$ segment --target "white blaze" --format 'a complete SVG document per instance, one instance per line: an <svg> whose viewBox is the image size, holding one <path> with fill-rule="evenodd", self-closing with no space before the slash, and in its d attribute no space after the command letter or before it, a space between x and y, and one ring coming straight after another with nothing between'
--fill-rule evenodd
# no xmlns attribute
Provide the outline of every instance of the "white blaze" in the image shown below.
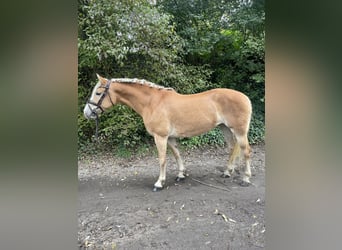
<svg viewBox="0 0 342 250"><path fill-rule="evenodd" d="M85 106L83 113L84 113L84 116L88 119L92 118L93 119L97 117L92 113L92 110L96 110L96 106L95 106L91 104L87 103ZM93 99L96 93L97 88L102 84L99 82L98 82L93 89L92 94L90 98L90 101L93 101Z"/></svg>

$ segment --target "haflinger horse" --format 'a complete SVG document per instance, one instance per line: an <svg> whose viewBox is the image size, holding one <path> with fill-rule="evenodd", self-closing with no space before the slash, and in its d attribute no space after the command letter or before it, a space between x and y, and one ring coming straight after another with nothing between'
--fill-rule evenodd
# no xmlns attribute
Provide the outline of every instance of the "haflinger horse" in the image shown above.
<svg viewBox="0 0 342 250"><path fill-rule="evenodd" d="M166 179L166 158L167 146L169 146L176 160L179 170L176 181L185 179L185 168L176 143L176 138L192 137L207 132L217 126L221 127L230 152L227 167L221 177L230 177L234 172L237 157L243 156L245 162L240 179L240 185L247 187L250 183L251 172L250 167L250 155L251 151L247 137L252 113L252 108L250 99L242 93L234 90L221 88L209 90L201 93L187 95L179 94L173 89L160 86L145 80L124 78L108 79L102 77L97 74L98 81L93 90L90 98L87 102L84 109L84 116L89 119L97 119L99 115L116 104L123 104L129 106L139 114L143 119L144 124L149 134L153 136L158 152L160 167L160 172L158 180L154 185L154 191L162 189Z"/></svg>

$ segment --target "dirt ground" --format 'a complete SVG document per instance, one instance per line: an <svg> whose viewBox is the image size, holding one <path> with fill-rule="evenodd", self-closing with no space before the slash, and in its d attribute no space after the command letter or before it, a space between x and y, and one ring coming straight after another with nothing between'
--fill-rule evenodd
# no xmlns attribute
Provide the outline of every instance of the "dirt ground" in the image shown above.
<svg viewBox="0 0 342 250"><path fill-rule="evenodd" d="M209 147L182 152L183 159L189 175L185 181L176 182L177 168L176 163L172 155L168 152L167 177L165 187L162 191L152 192L153 185L158 178L159 170L157 156L153 154L149 156L121 159L108 155L87 157L79 160L79 174L78 245L80 249L230 249L264 249L265 245L265 145L252 145L252 185L245 187L240 186L233 178L220 178L227 161L227 154L224 148Z"/></svg>

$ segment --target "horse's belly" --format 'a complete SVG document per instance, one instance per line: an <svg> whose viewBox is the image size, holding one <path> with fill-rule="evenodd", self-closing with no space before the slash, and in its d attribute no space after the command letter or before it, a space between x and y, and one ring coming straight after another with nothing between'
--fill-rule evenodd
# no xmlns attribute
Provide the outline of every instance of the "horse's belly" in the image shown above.
<svg viewBox="0 0 342 250"><path fill-rule="evenodd" d="M175 137L190 137L202 134L207 132L214 128L217 124L216 125L216 121L198 121L194 122L185 122L181 124L173 124L173 126L171 126L170 135L170 136Z"/></svg>
<svg viewBox="0 0 342 250"><path fill-rule="evenodd" d="M172 113L174 114L170 116L171 129L170 134L175 137L190 137L202 134L207 132L215 127L222 122L220 120L220 116L217 112L215 107L208 102L203 105L197 104L185 106Z"/></svg>

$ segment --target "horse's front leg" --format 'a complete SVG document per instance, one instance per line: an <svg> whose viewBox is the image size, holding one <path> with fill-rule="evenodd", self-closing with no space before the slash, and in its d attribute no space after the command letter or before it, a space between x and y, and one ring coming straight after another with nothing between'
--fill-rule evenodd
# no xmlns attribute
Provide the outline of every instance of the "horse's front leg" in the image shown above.
<svg viewBox="0 0 342 250"><path fill-rule="evenodd" d="M166 179L166 159L167 141L168 139L169 138L156 135L154 135L154 137L155 143L157 147L159 160L160 166L160 173L159 177L157 181L154 185L154 187L153 191L157 191L162 189Z"/></svg>
<svg viewBox="0 0 342 250"><path fill-rule="evenodd" d="M179 168L179 171L177 176L176 181L180 181L185 179L185 168L181 157L179 151L177 147L176 139L174 138L169 138L168 140L168 144L171 149L176 160L177 164Z"/></svg>

